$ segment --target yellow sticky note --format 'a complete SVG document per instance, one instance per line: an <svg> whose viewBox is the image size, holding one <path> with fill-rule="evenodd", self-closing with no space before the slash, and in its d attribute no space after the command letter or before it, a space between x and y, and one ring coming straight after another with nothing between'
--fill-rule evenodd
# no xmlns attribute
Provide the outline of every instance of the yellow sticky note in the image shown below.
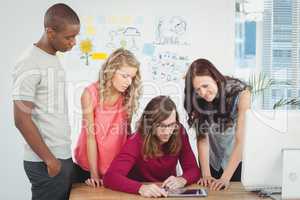
<svg viewBox="0 0 300 200"><path fill-rule="evenodd" d="M103 60L108 58L108 54L103 52L93 52L91 58L94 60Z"/></svg>
<svg viewBox="0 0 300 200"><path fill-rule="evenodd" d="M87 26L86 29L86 34L89 35L95 35L96 34L96 30L94 26Z"/></svg>

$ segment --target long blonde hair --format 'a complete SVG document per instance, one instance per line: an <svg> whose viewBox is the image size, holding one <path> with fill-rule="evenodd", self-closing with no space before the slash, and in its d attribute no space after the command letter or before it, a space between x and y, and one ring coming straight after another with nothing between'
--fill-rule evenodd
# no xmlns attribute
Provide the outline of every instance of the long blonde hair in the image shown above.
<svg viewBox="0 0 300 200"><path fill-rule="evenodd" d="M124 105L126 109L129 122L131 122L132 114L137 111L139 105L138 100L141 94L141 83L140 66L140 62L136 58L133 53L128 50L120 48L113 52L102 66L100 73L99 80L99 96L101 104L103 105L105 95L110 91L111 82L116 71L121 68L124 64L137 69L136 75L133 79L131 84L128 88L123 94L125 98Z"/></svg>

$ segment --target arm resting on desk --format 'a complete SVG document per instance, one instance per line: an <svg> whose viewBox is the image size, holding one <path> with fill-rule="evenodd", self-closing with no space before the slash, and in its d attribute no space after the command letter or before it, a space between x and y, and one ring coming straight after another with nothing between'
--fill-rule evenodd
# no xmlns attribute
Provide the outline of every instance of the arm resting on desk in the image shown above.
<svg viewBox="0 0 300 200"><path fill-rule="evenodd" d="M111 164L106 174L104 175L103 180L104 186L114 190L116 190L129 193L138 194L139 189L142 185L143 184L139 182L128 178L127 176L128 174L135 164L140 152L139 144L138 143L137 136L133 136L133 137L129 139L120 153L114 160Z"/></svg>

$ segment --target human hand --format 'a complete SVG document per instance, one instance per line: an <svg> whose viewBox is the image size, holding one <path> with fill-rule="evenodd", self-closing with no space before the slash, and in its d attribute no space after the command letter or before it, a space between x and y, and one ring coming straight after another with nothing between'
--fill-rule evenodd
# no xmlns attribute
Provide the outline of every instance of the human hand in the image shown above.
<svg viewBox="0 0 300 200"><path fill-rule="evenodd" d="M49 177L54 177L58 175L60 173L61 169L62 165L61 167L61 163L58 159L54 158L55 159L50 160L52 161L46 162L47 170Z"/></svg>
<svg viewBox="0 0 300 200"><path fill-rule="evenodd" d="M92 187L101 187L99 186L103 185L103 183L102 179L98 178L88 178L85 182L86 184Z"/></svg>
<svg viewBox="0 0 300 200"><path fill-rule="evenodd" d="M214 180L210 186L210 190L220 190L224 189L224 190L228 189L230 184L229 185L229 180L222 178Z"/></svg>
<svg viewBox="0 0 300 200"><path fill-rule="evenodd" d="M213 177L211 176L202 176L204 177L200 178L198 182L196 183L202 186L207 187L211 185L213 181L217 180Z"/></svg>
<svg viewBox="0 0 300 200"><path fill-rule="evenodd" d="M162 187L164 188L171 189L175 189L179 188L184 187L187 182L185 178L181 177L169 176L171 177L169 177L163 182Z"/></svg>
<svg viewBox="0 0 300 200"><path fill-rule="evenodd" d="M166 190L160 187L155 184L151 184L145 185L143 184L140 188L138 192L141 196L146 197L159 197L164 196L162 197L167 197L167 193Z"/></svg>
<svg viewBox="0 0 300 200"><path fill-rule="evenodd" d="M104 184L103 183L102 179L100 179L98 174L91 173L90 179L89 177L85 182L87 185L94 187L99 187Z"/></svg>

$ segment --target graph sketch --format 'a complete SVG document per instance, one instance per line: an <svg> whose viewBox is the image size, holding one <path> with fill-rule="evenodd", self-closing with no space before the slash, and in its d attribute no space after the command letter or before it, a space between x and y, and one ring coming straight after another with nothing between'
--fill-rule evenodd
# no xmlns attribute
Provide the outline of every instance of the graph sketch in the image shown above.
<svg viewBox="0 0 300 200"><path fill-rule="evenodd" d="M189 64L189 58L185 56L181 56L176 53L169 51L163 51L153 56L149 63L149 67L151 68L152 72L152 79L156 81L176 81L182 78Z"/></svg>

